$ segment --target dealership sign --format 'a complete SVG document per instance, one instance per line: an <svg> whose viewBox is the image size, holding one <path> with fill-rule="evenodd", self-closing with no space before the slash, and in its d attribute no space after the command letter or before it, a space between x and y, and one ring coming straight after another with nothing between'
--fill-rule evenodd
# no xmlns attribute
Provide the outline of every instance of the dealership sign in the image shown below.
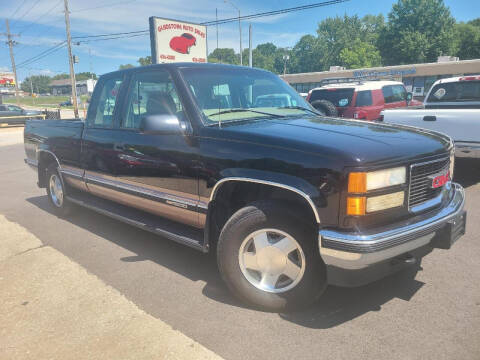
<svg viewBox="0 0 480 360"><path fill-rule="evenodd" d="M352 76L361 78L366 77L374 77L397 76L402 76L411 75L416 73L416 69L417 68L413 67L412 68L404 69L392 69L380 71L372 70L362 70L354 71Z"/></svg>
<svg viewBox="0 0 480 360"><path fill-rule="evenodd" d="M174 20L154 17L149 17L150 29L152 63L183 62L207 62L207 39L206 26Z"/></svg>
<svg viewBox="0 0 480 360"><path fill-rule="evenodd" d="M15 81L14 74L12 73L0 73L0 87L8 87L13 86L15 85Z"/></svg>

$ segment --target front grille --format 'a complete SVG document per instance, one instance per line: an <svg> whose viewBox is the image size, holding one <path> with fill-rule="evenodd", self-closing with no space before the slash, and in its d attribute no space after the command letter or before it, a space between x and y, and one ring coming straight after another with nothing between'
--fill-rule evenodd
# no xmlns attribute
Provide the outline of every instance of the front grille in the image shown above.
<svg viewBox="0 0 480 360"><path fill-rule="evenodd" d="M432 180L428 177L449 169L449 158L442 158L442 159L411 165L410 174L409 209L422 204L438 196L443 188L441 187L435 189L431 188Z"/></svg>

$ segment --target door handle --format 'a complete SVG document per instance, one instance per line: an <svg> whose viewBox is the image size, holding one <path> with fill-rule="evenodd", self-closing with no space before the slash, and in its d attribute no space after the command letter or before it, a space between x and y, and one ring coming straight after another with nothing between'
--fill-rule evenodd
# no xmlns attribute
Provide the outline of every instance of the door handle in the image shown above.
<svg viewBox="0 0 480 360"><path fill-rule="evenodd" d="M423 121L436 121L436 116L424 116L423 119Z"/></svg>

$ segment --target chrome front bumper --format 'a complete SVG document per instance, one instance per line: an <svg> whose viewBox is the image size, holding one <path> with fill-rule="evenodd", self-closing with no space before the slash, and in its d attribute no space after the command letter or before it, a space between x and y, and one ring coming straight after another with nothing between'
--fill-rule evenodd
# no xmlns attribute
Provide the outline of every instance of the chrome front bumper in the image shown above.
<svg viewBox="0 0 480 360"><path fill-rule="evenodd" d="M319 231L319 248L322 259L328 265L349 270L362 269L409 252L428 244L447 224L463 214L463 210L465 198L464 189L459 184L453 183L449 203L432 216L414 222L410 220L399 223L387 230L363 232L341 232L333 230L323 229Z"/></svg>

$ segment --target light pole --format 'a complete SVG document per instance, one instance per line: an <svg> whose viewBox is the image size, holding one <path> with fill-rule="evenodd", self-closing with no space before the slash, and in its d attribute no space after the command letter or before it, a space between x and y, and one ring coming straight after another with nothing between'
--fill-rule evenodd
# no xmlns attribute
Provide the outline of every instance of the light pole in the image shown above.
<svg viewBox="0 0 480 360"><path fill-rule="evenodd" d="M228 0L224 0L225 3L228 3L232 5L238 12L238 21L239 27L240 45L240 65L243 65L242 56L242 39L241 20L241 14L240 10L232 1Z"/></svg>
<svg viewBox="0 0 480 360"><path fill-rule="evenodd" d="M283 55L284 64L284 68L283 75L287 74L286 73L286 66L287 62L290 58L290 56L288 55Z"/></svg>

